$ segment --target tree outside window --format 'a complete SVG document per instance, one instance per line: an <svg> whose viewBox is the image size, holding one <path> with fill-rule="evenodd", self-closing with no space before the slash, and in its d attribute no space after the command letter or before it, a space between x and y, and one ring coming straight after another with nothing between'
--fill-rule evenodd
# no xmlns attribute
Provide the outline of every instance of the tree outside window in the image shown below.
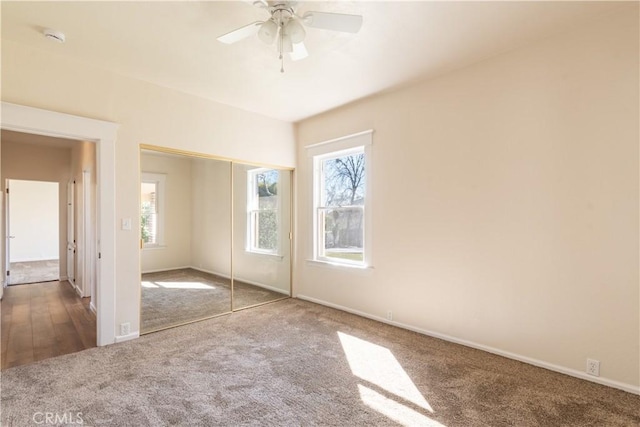
<svg viewBox="0 0 640 427"><path fill-rule="evenodd" d="M277 254L279 250L279 243L278 239L279 233L279 197L278 192L279 176L279 171L271 169L256 169L248 171L248 250L254 252L262 253Z"/></svg>
<svg viewBox="0 0 640 427"><path fill-rule="evenodd" d="M364 234L366 179L366 166L364 149L361 147L357 149L321 156L316 163L320 173L320 199L317 208L317 219L320 235L318 241L318 257L322 259L329 259L344 262L364 263Z"/></svg>

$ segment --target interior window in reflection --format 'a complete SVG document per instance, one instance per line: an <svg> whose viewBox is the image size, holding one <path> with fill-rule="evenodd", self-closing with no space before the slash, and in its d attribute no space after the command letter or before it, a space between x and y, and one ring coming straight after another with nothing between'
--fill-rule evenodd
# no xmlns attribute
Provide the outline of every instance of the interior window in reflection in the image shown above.
<svg viewBox="0 0 640 427"><path fill-rule="evenodd" d="M147 173L143 172L141 186L141 215L140 219L141 231L141 237L144 247L158 246L162 244L163 236L162 206L164 199L164 195L165 175L161 174Z"/></svg>
<svg viewBox="0 0 640 427"><path fill-rule="evenodd" d="M279 234L280 228L279 219L280 199L278 193L280 175L278 170L260 168L247 171L247 181L248 185L247 192L247 251L270 254L279 254Z"/></svg>

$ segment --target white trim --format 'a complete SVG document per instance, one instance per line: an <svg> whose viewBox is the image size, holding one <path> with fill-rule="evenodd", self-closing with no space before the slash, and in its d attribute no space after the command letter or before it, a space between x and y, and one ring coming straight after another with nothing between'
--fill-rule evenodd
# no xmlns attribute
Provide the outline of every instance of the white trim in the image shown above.
<svg viewBox="0 0 640 427"><path fill-rule="evenodd" d="M142 274L146 274L162 272L183 269L194 268L190 266L179 266L177 267L163 268L159 269L145 270L140 273Z"/></svg>
<svg viewBox="0 0 640 427"><path fill-rule="evenodd" d="M359 132L349 135L328 140L323 141L321 142L315 143L305 146L305 149L309 150L329 144L337 143L345 140L349 140L368 135L373 134L374 130L372 129ZM371 138L369 136L368 140L370 145ZM365 144L355 144L358 145L367 145Z"/></svg>
<svg viewBox="0 0 640 427"><path fill-rule="evenodd" d="M205 269L199 267L190 266L184 268L190 268L201 272L210 274L227 279L231 278L230 274L224 274L210 270Z"/></svg>
<svg viewBox="0 0 640 427"><path fill-rule="evenodd" d="M115 316L116 284L115 276L116 266L115 260L116 224L115 208L116 204L115 191L115 142L119 124L77 116L9 103L1 102L0 128L33 134L96 142L96 159L98 172L97 179L98 186L97 190L98 212L97 224L99 250L101 257L96 264L98 269L97 284L97 345L102 346L114 343L116 338Z"/></svg>
<svg viewBox="0 0 640 427"><path fill-rule="evenodd" d="M290 296L290 294L288 290L284 290L276 287L264 284L259 283L251 280L244 279L240 277L234 277L234 280L237 281L241 282L254 286L259 287L289 296Z"/></svg>
<svg viewBox="0 0 640 427"><path fill-rule="evenodd" d="M89 308L92 313L97 314L97 311L93 301L91 301L89 305Z"/></svg>
<svg viewBox="0 0 640 427"><path fill-rule="evenodd" d="M255 286L270 290L275 292L284 294L285 295L290 296L290 292L287 290L285 290L268 285L263 284L249 280L244 279L240 277L234 277L234 281L235 280ZM191 266L190 268L202 272L210 274L227 279L230 279L230 275L226 274L223 274L201 268Z"/></svg>
<svg viewBox="0 0 640 427"><path fill-rule="evenodd" d="M364 312L304 295L296 295L295 298L333 308L363 317L439 339L473 348L532 365L574 377L607 386L625 391L633 394L640 395L640 386L637 386L601 377L595 377L580 371L510 352L470 341L431 331L394 321L390 321L385 318L377 316Z"/></svg>
<svg viewBox="0 0 640 427"><path fill-rule="evenodd" d="M253 246L259 241L259 236L254 236L253 229L253 217L252 212L259 211L259 186L256 185L256 176L265 172L276 172L278 176L278 187L276 215L277 231L276 235L280 237L282 226L282 198L280 194L280 185L284 171L267 167L263 168L247 169L246 174L247 186L246 190L247 196L246 200L245 231L245 252L249 254L255 254L277 256L281 256L282 251L281 248L282 244L281 239L277 239L276 246L274 250L261 249Z"/></svg>
<svg viewBox="0 0 640 427"><path fill-rule="evenodd" d="M52 261L57 259L51 258L43 258L39 257L37 258L30 258L14 259L10 262L13 263L29 262L46 261ZM59 261L59 257L57 260Z"/></svg>
<svg viewBox="0 0 640 427"><path fill-rule="evenodd" d="M155 250L163 250L167 248L169 246L165 245L161 245L152 244L145 246L144 245L141 249L142 251Z"/></svg>
<svg viewBox="0 0 640 427"><path fill-rule="evenodd" d="M120 335L115 337L115 343L119 343L139 338L140 334L138 330L127 335Z"/></svg>
<svg viewBox="0 0 640 427"><path fill-rule="evenodd" d="M359 272L370 272L374 270L374 266L352 263L344 263L334 262L322 259L306 259L304 263L309 266L327 268L340 270L348 272L348 271Z"/></svg>
<svg viewBox="0 0 640 427"><path fill-rule="evenodd" d="M74 289L77 295L81 298L85 297L84 296L82 291L75 283L71 285Z"/></svg>
<svg viewBox="0 0 640 427"><path fill-rule="evenodd" d="M310 168L312 172L311 187L311 222L313 226L313 237L310 241L311 246L307 256L317 262L325 262L337 265L368 267L373 266L373 245L372 241L373 231L373 214L372 210L373 202L373 156L372 151L373 137L373 130L366 131L308 146L308 152ZM321 257L319 247L323 245L324 233L319 223L318 216L318 208L322 206L323 180L322 162L327 159L354 154L361 152L365 155L365 184L364 207L363 252L364 256L362 262L355 262L346 260L342 262L335 258Z"/></svg>
<svg viewBox="0 0 640 427"><path fill-rule="evenodd" d="M91 182L91 171L87 170L82 170L82 195L83 199L82 208L82 226L84 245L82 249L82 289L83 297L91 297L92 293L94 276L93 266L94 266L96 257L94 255L95 241L93 237L92 217L91 216L92 211L91 204L91 193L92 189Z"/></svg>
<svg viewBox="0 0 640 427"><path fill-rule="evenodd" d="M154 184L157 192L155 204L156 210L156 234L154 243L144 244L142 249L160 248L164 248L166 247L164 239L165 233L165 212L166 184L167 174L163 173L141 171L140 183Z"/></svg>

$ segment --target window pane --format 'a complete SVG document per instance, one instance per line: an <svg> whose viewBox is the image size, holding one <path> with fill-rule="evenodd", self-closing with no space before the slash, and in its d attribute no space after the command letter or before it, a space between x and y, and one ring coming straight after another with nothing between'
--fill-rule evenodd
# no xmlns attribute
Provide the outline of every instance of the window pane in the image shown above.
<svg viewBox="0 0 640 427"><path fill-rule="evenodd" d="M364 259L363 253L364 243L364 207L350 207L348 208L323 208L319 209L319 216L322 220L324 225L323 230L323 237L324 243L321 249L323 257L362 262Z"/></svg>
<svg viewBox="0 0 640 427"><path fill-rule="evenodd" d="M257 224L258 228L258 249L273 251L277 250L277 238L278 234L277 211L273 210L271 211L261 211L257 212L258 218Z"/></svg>
<svg viewBox="0 0 640 427"><path fill-rule="evenodd" d="M277 206L278 184L279 173L275 170L268 170L257 174L255 176L256 181L255 186L258 192L258 209L275 209Z"/></svg>
<svg viewBox="0 0 640 427"><path fill-rule="evenodd" d="M321 204L325 206L351 206L364 205L365 187L365 160L364 153L358 153L335 158L327 159L322 161L323 179L323 191Z"/></svg>
<svg viewBox="0 0 640 427"><path fill-rule="evenodd" d="M278 197L279 171L270 169L261 169L249 171L249 196L248 205L250 210L249 221L250 219L249 228L250 233L249 238L249 250L255 250L261 252L270 252L275 253L278 249L278 214L279 202Z"/></svg>
<svg viewBox="0 0 640 427"><path fill-rule="evenodd" d="M153 244L157 243L157 206L156 202L157 192L157 183L141 183L141 235L142 239L145 244Z"/></svg>

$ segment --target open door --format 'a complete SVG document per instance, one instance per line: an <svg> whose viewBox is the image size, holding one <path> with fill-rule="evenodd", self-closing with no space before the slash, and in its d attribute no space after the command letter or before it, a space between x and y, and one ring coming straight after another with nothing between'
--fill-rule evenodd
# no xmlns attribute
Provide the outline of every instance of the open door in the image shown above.
<svg viewBox="0 0 640 427"><path fill-rule="evenodd" d="M84 170L82 176L82 231L83 250L82 261L82 297L92 297L94 291L95 275L94 267L95 263L94 248L94 228L92 218L92 197L91 174L89 170Z"/></svg>
<svg viewBox="0 0 640 427"><path fill-rule="evenodd" d="M67 185L67 277L69 282L75 287L75 255L76 251L75 232L74 214L75 210L75 196L74 192L75 188L75 184L73 181L69 181Z"/></svg>
<svg viewBox="0 0 640 427"><path fill-rule="evenodd" d="M9 204L9 180L6 180L4 197L5 197L4 203L5 211L5 231L6 235L5 242L5 271L3 272L4 280L4 284L7 285L9 284L10 270L10 239L15 238L11 234L10 225L10 221L9 217L10 213Z"/></svg>

